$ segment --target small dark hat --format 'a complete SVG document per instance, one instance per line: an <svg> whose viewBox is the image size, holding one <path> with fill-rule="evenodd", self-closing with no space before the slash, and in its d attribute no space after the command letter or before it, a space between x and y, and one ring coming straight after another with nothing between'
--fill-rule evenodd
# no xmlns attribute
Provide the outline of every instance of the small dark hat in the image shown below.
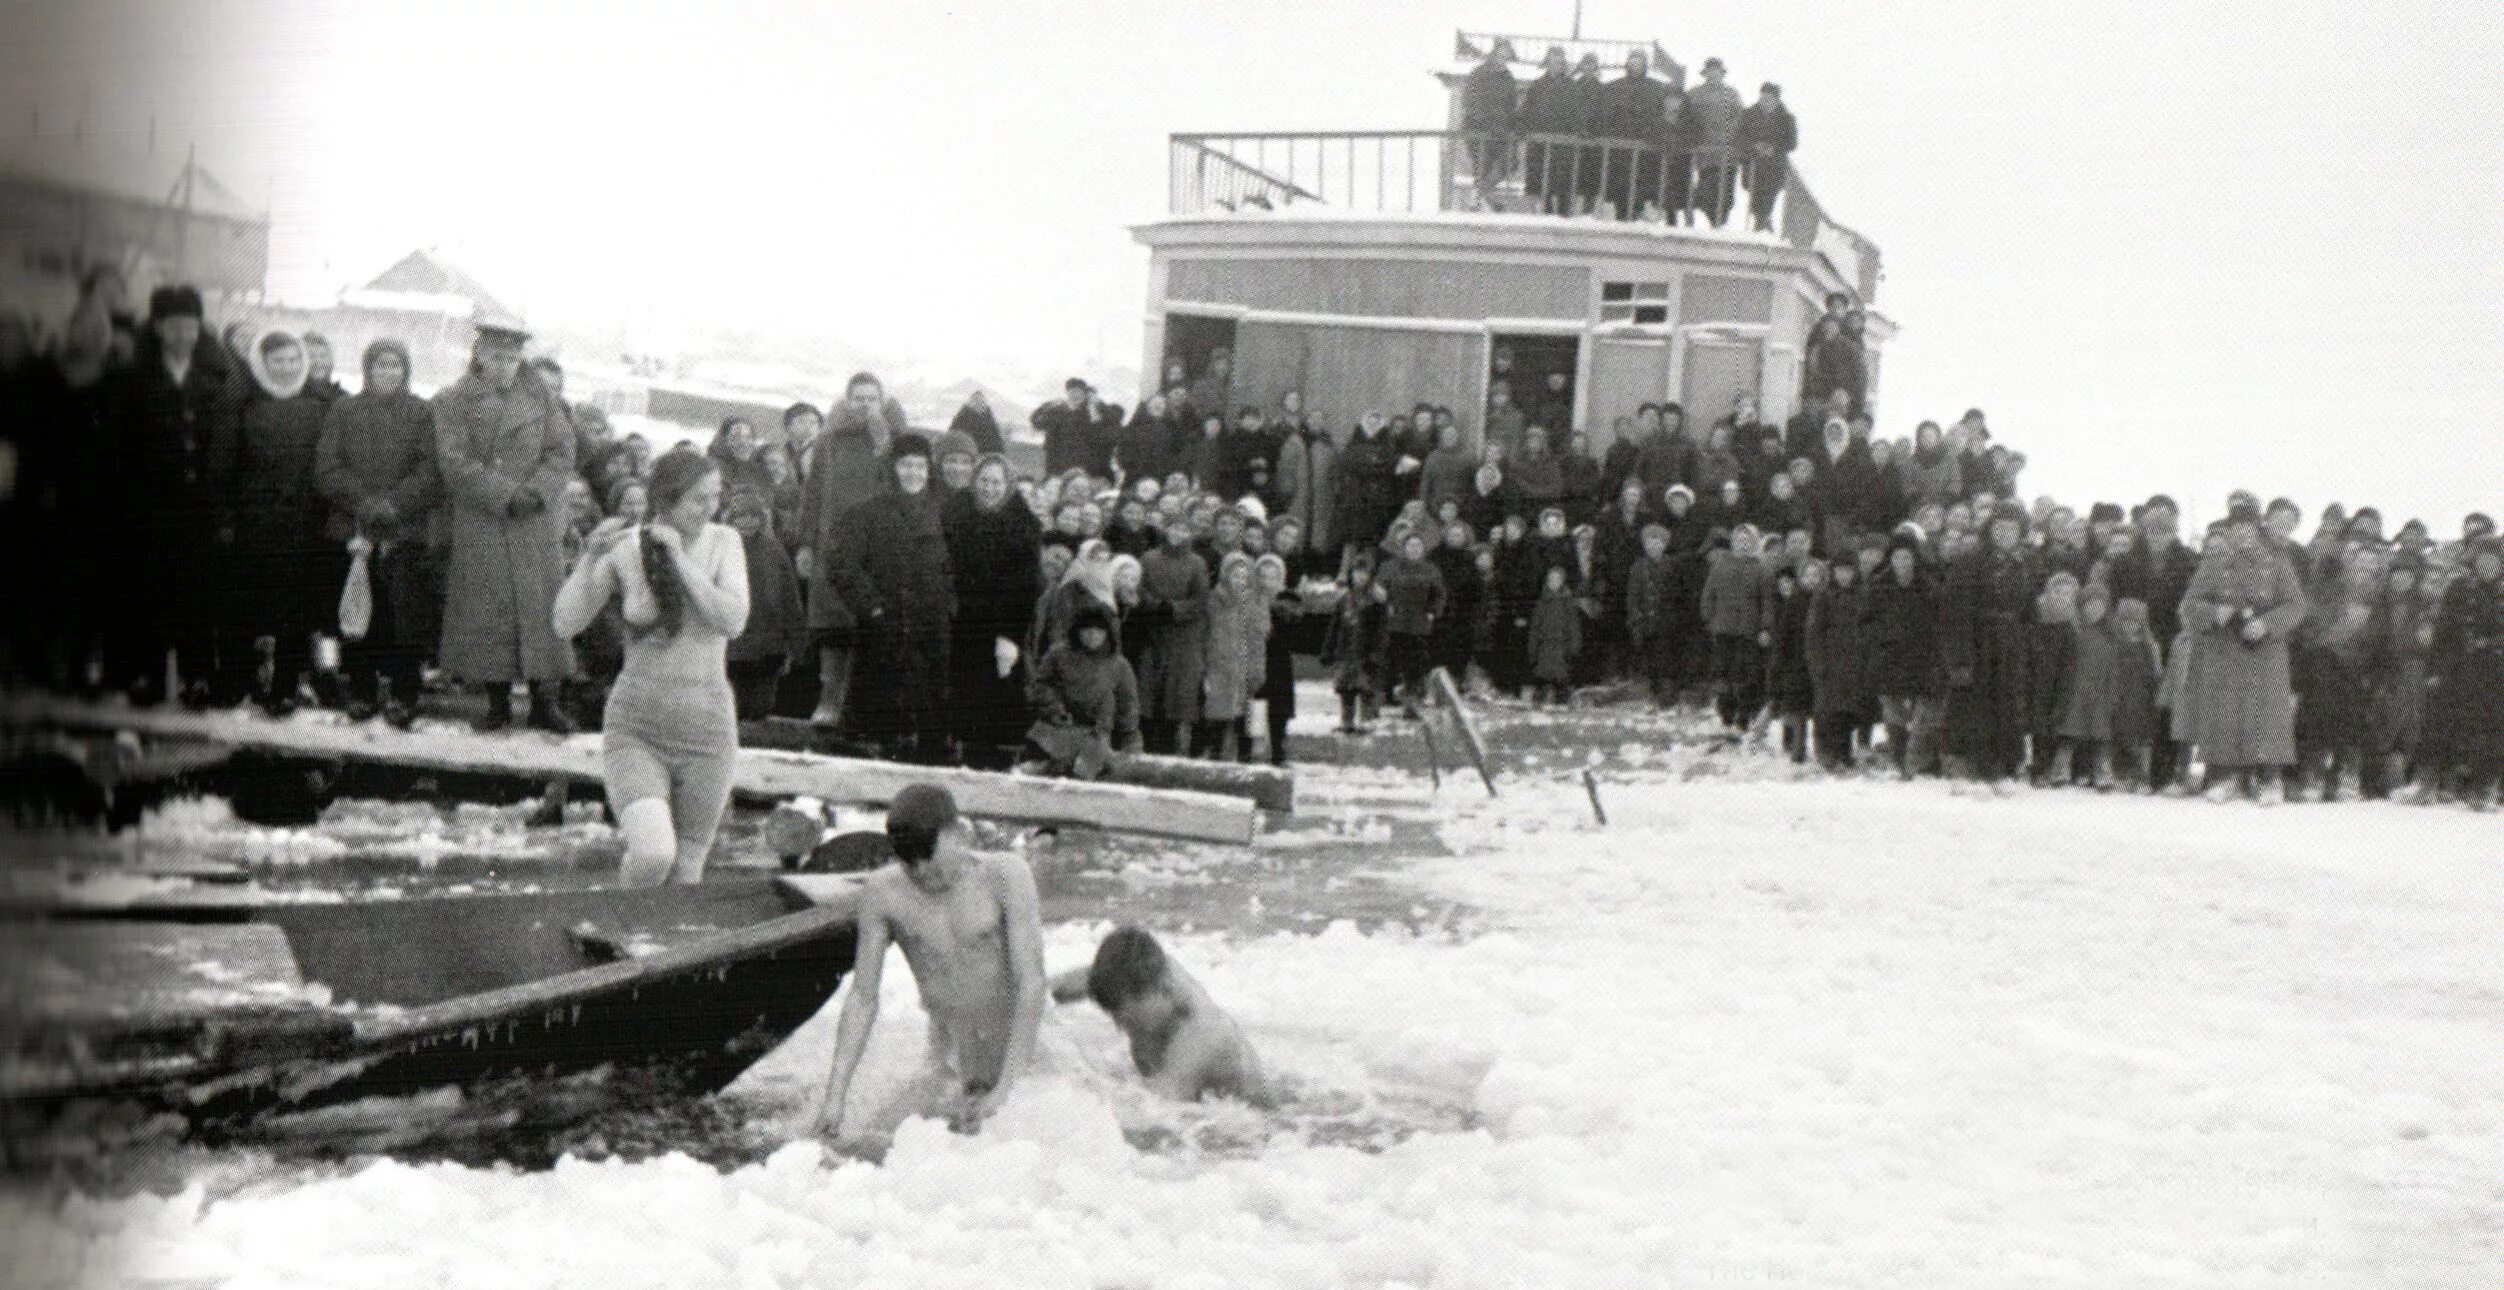
<svg viewBox="0 0 2504 1290"><path fill-rule="evenodd" d="M2167 494L2159 493L2150 496L2142 506L2142 511L2162 508L2179 515L2180 508L2177 502Z"/></svg>
<svg viewBox="0 0 2504 1290"><path fill-rule="evenodd" d="M158 287L151 292L149 300L149 317L151 321L174 317L189 317L197 320L205 318L205 311L202 297L196 287L178 284Z"/></svg>
<svg viewBox="0 0 2504 1290"><path fill-rule="evenodd" d="M2106 501L2099 501L2092 506L2088 518L2090 524L2098 522L2121 522L2126 518L2123 508L2117 503Z"/></svg>
<svg viewBox="0 0 2504 1290"><path fill-rule="evenodd" d="M2262 510L2247 493L2236 496L2231 502L2224 520L2225 524L2246 523L2259 523L2263 516Z"/></svg>
<svg viewBox="0 0 2504 1290"><path fill-rule="evenodd" d="M889 449L890 460L913 456L927 459L932 456L932 447L927 437L918 433L909 433L896 436Z"/></svg>

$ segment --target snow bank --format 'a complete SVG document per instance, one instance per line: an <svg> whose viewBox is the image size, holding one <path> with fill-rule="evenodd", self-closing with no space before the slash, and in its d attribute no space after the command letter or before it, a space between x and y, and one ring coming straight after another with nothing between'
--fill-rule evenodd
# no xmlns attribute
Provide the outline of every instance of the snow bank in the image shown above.
<svg viewBox="0 0 2504 1290"><path fill-rule="evenodd" d="M2003 799L1926 783L1794 782L1788 766L1760 756L1696 779L1663 766L1603 775L1612 826L1594 825L1577 774L1508 779L1502 799L1448 789L1435 800L1450 857L1410 862L1415 882L1482 911L1467 937L1331 926L1317 935L1168 938L1298 1091L1285 1112L1159 1105L1138 1092L1110 1026L1089 1008L1057 1008L1045 1027L1046 1068L980 1137L908 1120L875 1165L805 1141L729 1173L687 1161L569 1162L546 1174L379 1162L347 1175L44 1208L22 1195L0 1198L0 1219L38 1284L110 1285L109 1273L272 1287L424 1283L475 1286L1602 1286L1724 1283L1851 1287L2485 1285L2504 1264L2504 1080L2497 829L2491 817L2369 804L2273 809L2021 790ZM725 1096L759 1118L795 1119L832 1048L832 1008ZM861 1083L864 1102L903 1081L924 1038L907 973L894 967ZM1058 925L1046 937L1053 967L1082 962L1102 926ZM1340 802L1386 787L1370 772L1323 790Z"/></svg>

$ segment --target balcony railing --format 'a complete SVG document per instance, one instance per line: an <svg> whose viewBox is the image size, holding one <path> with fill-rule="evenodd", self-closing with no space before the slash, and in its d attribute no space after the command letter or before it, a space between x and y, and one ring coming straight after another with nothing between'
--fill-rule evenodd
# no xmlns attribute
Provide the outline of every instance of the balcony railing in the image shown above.
<svg viewBox="0 0 2504 1290"><path fill-rule="evenodd" d="M1866 300L1873 299L1879 275L1878 249L1860 235L1828 218L1795 167L1756 165L1726 149L1703 148L1675 153L1639 141L1438 131L1354 131L1171 135L1169 143L1169 211L1178 216L1317 210L1364 214L1440 212L1512 212L1749 228L1758 216L1759 184L1768 185L1766 223L1772 234L1797 248L1822 252Z"/></svg>

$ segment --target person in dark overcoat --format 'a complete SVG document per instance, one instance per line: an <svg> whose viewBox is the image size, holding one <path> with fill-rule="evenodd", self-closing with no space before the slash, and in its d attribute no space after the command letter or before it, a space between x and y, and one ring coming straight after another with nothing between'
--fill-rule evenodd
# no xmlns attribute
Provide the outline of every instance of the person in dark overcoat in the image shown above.
<svg viewBox="0 0 2504 1290"><path fill-rule="evenodd" d="M1890 541L1886 561L1870 589L1863 629L1868 687L1877 695L1891 758L1898 776L1907 778L1934 768L1940 719L1939 616L1937 589L1922 565L1919 538L1899 531Z"/></svg>
<svg viewBox="0 0 2504 1290"><path fill-rule="evenodd" d="M1379 543L1403 501L1398 465L1401 456L1388 431L1388 422L1378 413L1366 412L1338 457L1337 480L1338 537L1342 545L1371 552Z"/></svg>
<svg viewBox="0 0 2504 1290"><path fill-rule="evenodd" d="M1521 107L1513 120L1517 133L1527 136L1579 136L1587 130L1590 104L1585 93L1577 84L1562 46L1551 46L1543 57L1541 74L1524 89ZM1577 151L1574 145L1533 139L1524 144L1524 194L1544 214L1571 213Z"/></svg>
<svg viewBox="0 0 2504 1290"><path fill-rule="evenodd" d="M1820 764L1835 771L1852 766L1856 739L1876 717L1876 696L1870 681L1866 635L1868 593L1860 583L1858 562L1846 557L1833 561L1827 584L1812 599L1806 631L1806 648L1813 688L1814 751Z"/></svg>
<svg viewBox="0 0 2504 1290"><path fill-rule="evenodd" d="M2504 774L2504 543L2490 533L2467 542L2467 569L2445 589L2433 629L2428 668L2433 684L2429 723L2439 720L2447 729L2441 746L2469 801L2480 810L2494 808L2500 774Z"/></svg>
<svg viewBox="0 0 2504 1290"><path fill-rule="evenodd" d="M1045 447L1045 474L1057 476L1075 467L1099 478L1111 478L1113 453L1121 422L1118 409L1101 401L1085 380L1074 377L1065 382L1063 399L1039 406L1030 417L1030 424L1043 436Z"/></svg>
<svg viewBox="0 0 2504 1290"><path fill-rule="evenodd" d="M1797 121L1782 103L1780 86L1768 81L1761 86L1759 100L1741 113L1735 143L1744 161L1752 224L1758 231L1771 231L1773 210L1787 180L1789 154L1798 147Z"/></svg>
<svg viewBox="0 0 2504 1290"><path fill-rule="evenodd" d="M1947 750L1964 758L1973 773L1989 782L2015 775L2024 760L2025 739L2031 724L2030 634L2039 583L2022 546L2027 519L2014 505L2000 507L1990 519L1986 543L1950 567L1942 602L1941 659L1948 695Z"/></svg>
<svg viewBox="0 0 2504 1290"><path fill-rule="evenodd" d="M1509 175L1519 89L1508 64L1514 52L1508 41L1494 40L1479 63L1464 78L1461 99L1461 129L1470 136L1468 143L1472 182L1483 204L1492 205L1495 191Z"/></svg>
<svg viewBox="0 0 2504 1290"><path fill-rule="evenodd" d="M994 453L979 461L971 488L949 500L943 519L956 600L950 651L950 708L954 734L970 764L987 766L1016 745L1029 720L1019 673L1034 662L1025 656L1028 619L1041 591L1039 523L1014 495L1007 460Z"/></svg>
<svg viewBox="0 0 2504 1290"><path fill-rule="evenodd" d="M890 450L891 487L856 505L844 522L833 576L859 633L861 657L879 684L851 695L857 734L901 761L929 762L945 756L948 661L955 604L951 567L928 441L917 434L898 435Z"/></svg>
<svg viewBox="0 0 2504 1290"><path fill-rule="evenodd" d="M819 702L810 720L824 729L839 728L847 711L859 626L838 584L834 556L847 518L858 506L890 487L889 446L909 430L902 404L886 395L878 378L864 371L851 377L843 400L830 409L826 424L806 454L804 493L794 551L796 567L808 588L809 626L817 648L821 683Z"/></svg>
<svg viewBox="0 0 2504 1290"><path fill-rule="evenodd" d="M106 563L115 603L106 611L108 676L144 703L165 696L169 654L184 699L196 705L222 698L220 625L234 534L222 524L231 511L214 490L212 463L218 445L228 442L241 379L219 343L203 336L203 308L197 289L171 285L152 292L147 326L130 365L105 378L103 425L113 447L102 459L117 465L113 478L99 488L110 520L101 528L112 548Z"/></svg>
<svg viewBox="0 0 2504 1290"><path fill-rule="evenodd" d="M1114 613L1102 604L1090 603L1078 609L1067 639L1054 646L1034 665L1025 696L1037 718L1027 731L1028 763L1035 770L1083 779L1100 779L1110 770L1114 753L1141 751L1139 686L1131 665L1115 647Z"/></svg>
<svg viewBox="0 0 2504 1290"><path fill-rule="evenodd" d="M331 563L343 581L354 558L350 543L364 542L374 611L362 638L343 641L343 666L352 681L350 712L378 710L393 724L405 728L413 718L423 667L439 642L442 606L442 557L447 528L432 409L407 388L412 365L408 349L396 340L377 340L364 350L360 391L332 405L324 419L316 452L315 481L330 510L322 534L331 545ZM371 680L370 710L352 688L357 679Z"/></svg>
<svg viewBox="0 0 2504 1290"><path fill-rule="evenodd" d="M1164 531L1165 544L1140 559L1140 599L1130 621L1141 628L1139 677L1144 718L1154 745L1151 750L1189 755L1193 725L1200 719L1210 577L1207 563L1192 549L1193 535L1188 523L1173 522Z"/></svg>
<svg viewBox="0 0 2504 1290"><path fill-rule="evenodd" d="M491 321L480 325L469 372L434 398L437 462L450 502L450 532L440 664L453 679L485 686L489 706L482 727L497 730L511 724L510 685L518 679L531 683L530 723L544 729L569 732L573 725L559 702L558 687L573 671L572 653L553 625L556 592L564 577L565 483L575 473L573 429L552 392L521 369L521 347L528 335L516 326Z"/></svg>

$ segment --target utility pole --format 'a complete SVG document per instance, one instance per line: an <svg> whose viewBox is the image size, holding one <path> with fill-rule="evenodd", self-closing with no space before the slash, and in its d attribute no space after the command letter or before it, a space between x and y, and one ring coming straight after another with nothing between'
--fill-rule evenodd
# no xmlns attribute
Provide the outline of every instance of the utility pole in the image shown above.
<svg viewBox="0 0 2504 1290"><path fill-rule="evenodd" d="M1580 33L1582 24L1583 0L1575 0L1573 11L1571 38L1577 41L1581 39Z"/></svg>

